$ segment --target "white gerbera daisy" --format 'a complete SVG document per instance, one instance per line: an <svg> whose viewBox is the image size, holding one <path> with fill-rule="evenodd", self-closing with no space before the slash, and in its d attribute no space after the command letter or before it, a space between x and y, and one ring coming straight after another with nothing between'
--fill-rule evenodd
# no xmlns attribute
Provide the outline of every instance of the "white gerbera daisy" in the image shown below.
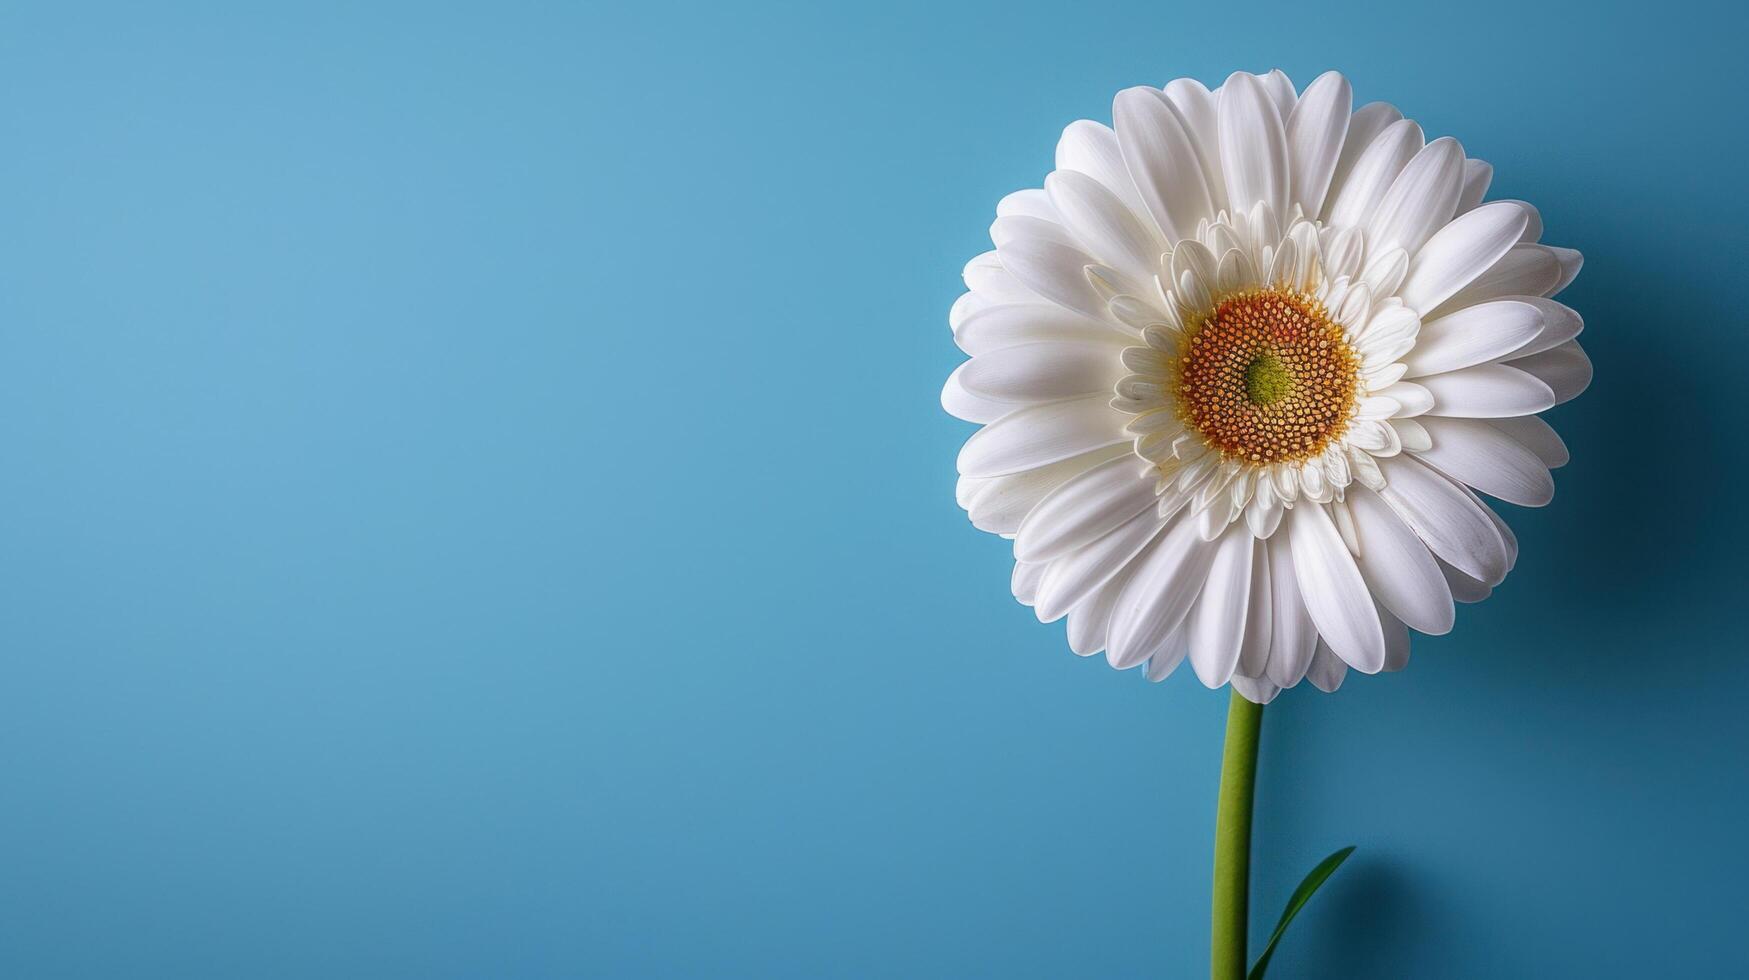
<svg viewBox="0 0 1749 980"><path fill-rule="evenodd" d="M1045 186L1004 197L991 232L996 248L972 260L950 319L956 342L971 358L949 377L942 400L950 414L982 425L960 452L958 498L977 527L1014 539L1014 595L1047 622L1067 616L1070 647L1160 680L1186 658L1204 685L1228 684L1258 704L1304 679L1334 691L1350 666L1366 674L1404 666L1410 628L1437 635L1452 628L1454 602L1482 599L1513 567L1517 541L1475 491L1528 507L1547 503L1567 450L1538 413L1577 395L1591 379L1576 312L1551 300L1579 271L1579 253L1541 244L1538 212L1522 201L1482 202L1492 170L1447 136L1426 143L1421 128L1385 102L1351 111L1350 83L1330 71L1300 93L1278 72L1234 74L1215 92L1190 79L1118 93L1113 128L1082 119L1066 128Z"/></svg>

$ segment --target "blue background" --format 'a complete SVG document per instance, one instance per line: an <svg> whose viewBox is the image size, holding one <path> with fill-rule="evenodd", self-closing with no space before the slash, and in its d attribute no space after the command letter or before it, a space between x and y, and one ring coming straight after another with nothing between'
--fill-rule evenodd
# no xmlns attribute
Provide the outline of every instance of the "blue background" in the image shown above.
<svg viewBox="0 0 1749 980"><path fill-rule="evenodd" d="M970 428L938 410L939 383L958 360L944 318L1002 193L1040 182L1064 123L1106 117L1119 87L1280 66L1302 85L1330 66L1498 167L1494 193L1537 202L1553 240L1589 257L1567 299L1586 315L1596 386L1553 416L1574 451L1552 508L1508 513L1525 546L1516 574L1447 637L1420 641L1408 672L1283 696L1266 719L1257 849L1260 926L1315 859L1347 842L1361 849L1296 927L1276 968L1285 978L1742 976L1749 670L1741 632L1746 339L1744 14L1702 5L986 3L259 6L7 5L0 18L0 968L6 977L1193 977L1206 974L1209 861L1223 704L1185 671L1163 686L1081 659L1009 598L1007 544L972 529L952 501L953 455Z"/></svg>

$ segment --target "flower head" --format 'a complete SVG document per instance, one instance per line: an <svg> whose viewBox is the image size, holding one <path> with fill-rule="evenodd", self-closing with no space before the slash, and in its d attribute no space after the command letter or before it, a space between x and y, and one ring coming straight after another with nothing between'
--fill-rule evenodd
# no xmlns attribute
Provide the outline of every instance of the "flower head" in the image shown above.
<svg viewBox="0 0 1749 980"><path fill-rule="evenodd" d="M1045 186L1004 197L991 232L996 248L972 260L950 319L956 342L971 358L951 375L941 396L949 413L982 425L960 452L958 498L977 527L1014 539L1014 594L1047 622L1067 616L1070 647L1160 680L1188 658L1199 679L1263 702L1304 678L1333 691L1350 666L1368 674L1406 664L1409 628L1436 635L1453 627L1453 601L1478 601L1503 579L1517 556L1513 534L1476 492L1529 507L1548 503L1566 448L1537 414L1578 394L1591 379L1577 313L1552 299L1580 269L1578 252L1540 244L1540 216L1524 201L1483 202L1492 170L1448 136L1427 142L1420 127L1383 102L1353 110L1348 80L1327 72L1299 94L1282 72L1234 74L1214 92L1189 79L1118 93L1112 128L1083 119L1066 128Z"/></svg>

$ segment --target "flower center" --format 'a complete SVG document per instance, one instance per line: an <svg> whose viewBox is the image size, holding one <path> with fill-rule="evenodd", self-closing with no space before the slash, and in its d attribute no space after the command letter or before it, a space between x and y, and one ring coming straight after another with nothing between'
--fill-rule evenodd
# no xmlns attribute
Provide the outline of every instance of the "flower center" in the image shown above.
<svg viewBox="0 0 1749 980"><path fill-rule="evenodd" d="M1179 361L1177 405L1185 421L1225 458L1262 463L1303 460L1318 455L1346 426L1355 406L1359 360L1320 303L1297 292L1271 287L1243 292L1223 298L1209 314L1189 326L1190 339Z"/></svg>
<svg viewBox="0 0 1749 980"><path fill-rule="evenodd" d="M1245 376L1247 394L1253 403L1260 406L1272 405L1288 395L1292 388L1292 382L1286 368L1274 353L1265 351L1256 356L1246 369Z"/></svg>

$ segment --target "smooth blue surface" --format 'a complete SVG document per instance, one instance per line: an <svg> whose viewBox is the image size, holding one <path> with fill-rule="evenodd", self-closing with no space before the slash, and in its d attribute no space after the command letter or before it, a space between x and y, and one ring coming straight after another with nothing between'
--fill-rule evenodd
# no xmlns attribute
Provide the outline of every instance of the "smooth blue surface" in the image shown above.
<svg viewBox="0 0 1749 980"><path fill-rule="evenodd" d="M1553 240L1589 256L1569 301L1585 313L1597 384L1554 416L1574 451L1552 508L1510 513L1525 549L1509 583L1397 675L1286 695L1266 718L1258 839L1260 925L1315 859L1347 842L1361 849L1294 928L1274 971L1284 978L1652 977L1749 975L1742 937L1749 676L1743 633L1745 367L1749 365L1742 14L1711 5L1003 4L471 6L8 5L0 15L0 969L5 977L1194 977L1206 975L1209 854L1224 697L1181 675L1161 687L1078 658L1008 597L1006 544L972 530L952 501L953 454L970 429L937 408L938 384L957 361L944 318L1002 193L1040 181L1064 123L1107 114L1119 87L1281 65L1302 85L1329 66L1497 165L1496 193L1537 202Z"/></svg>

